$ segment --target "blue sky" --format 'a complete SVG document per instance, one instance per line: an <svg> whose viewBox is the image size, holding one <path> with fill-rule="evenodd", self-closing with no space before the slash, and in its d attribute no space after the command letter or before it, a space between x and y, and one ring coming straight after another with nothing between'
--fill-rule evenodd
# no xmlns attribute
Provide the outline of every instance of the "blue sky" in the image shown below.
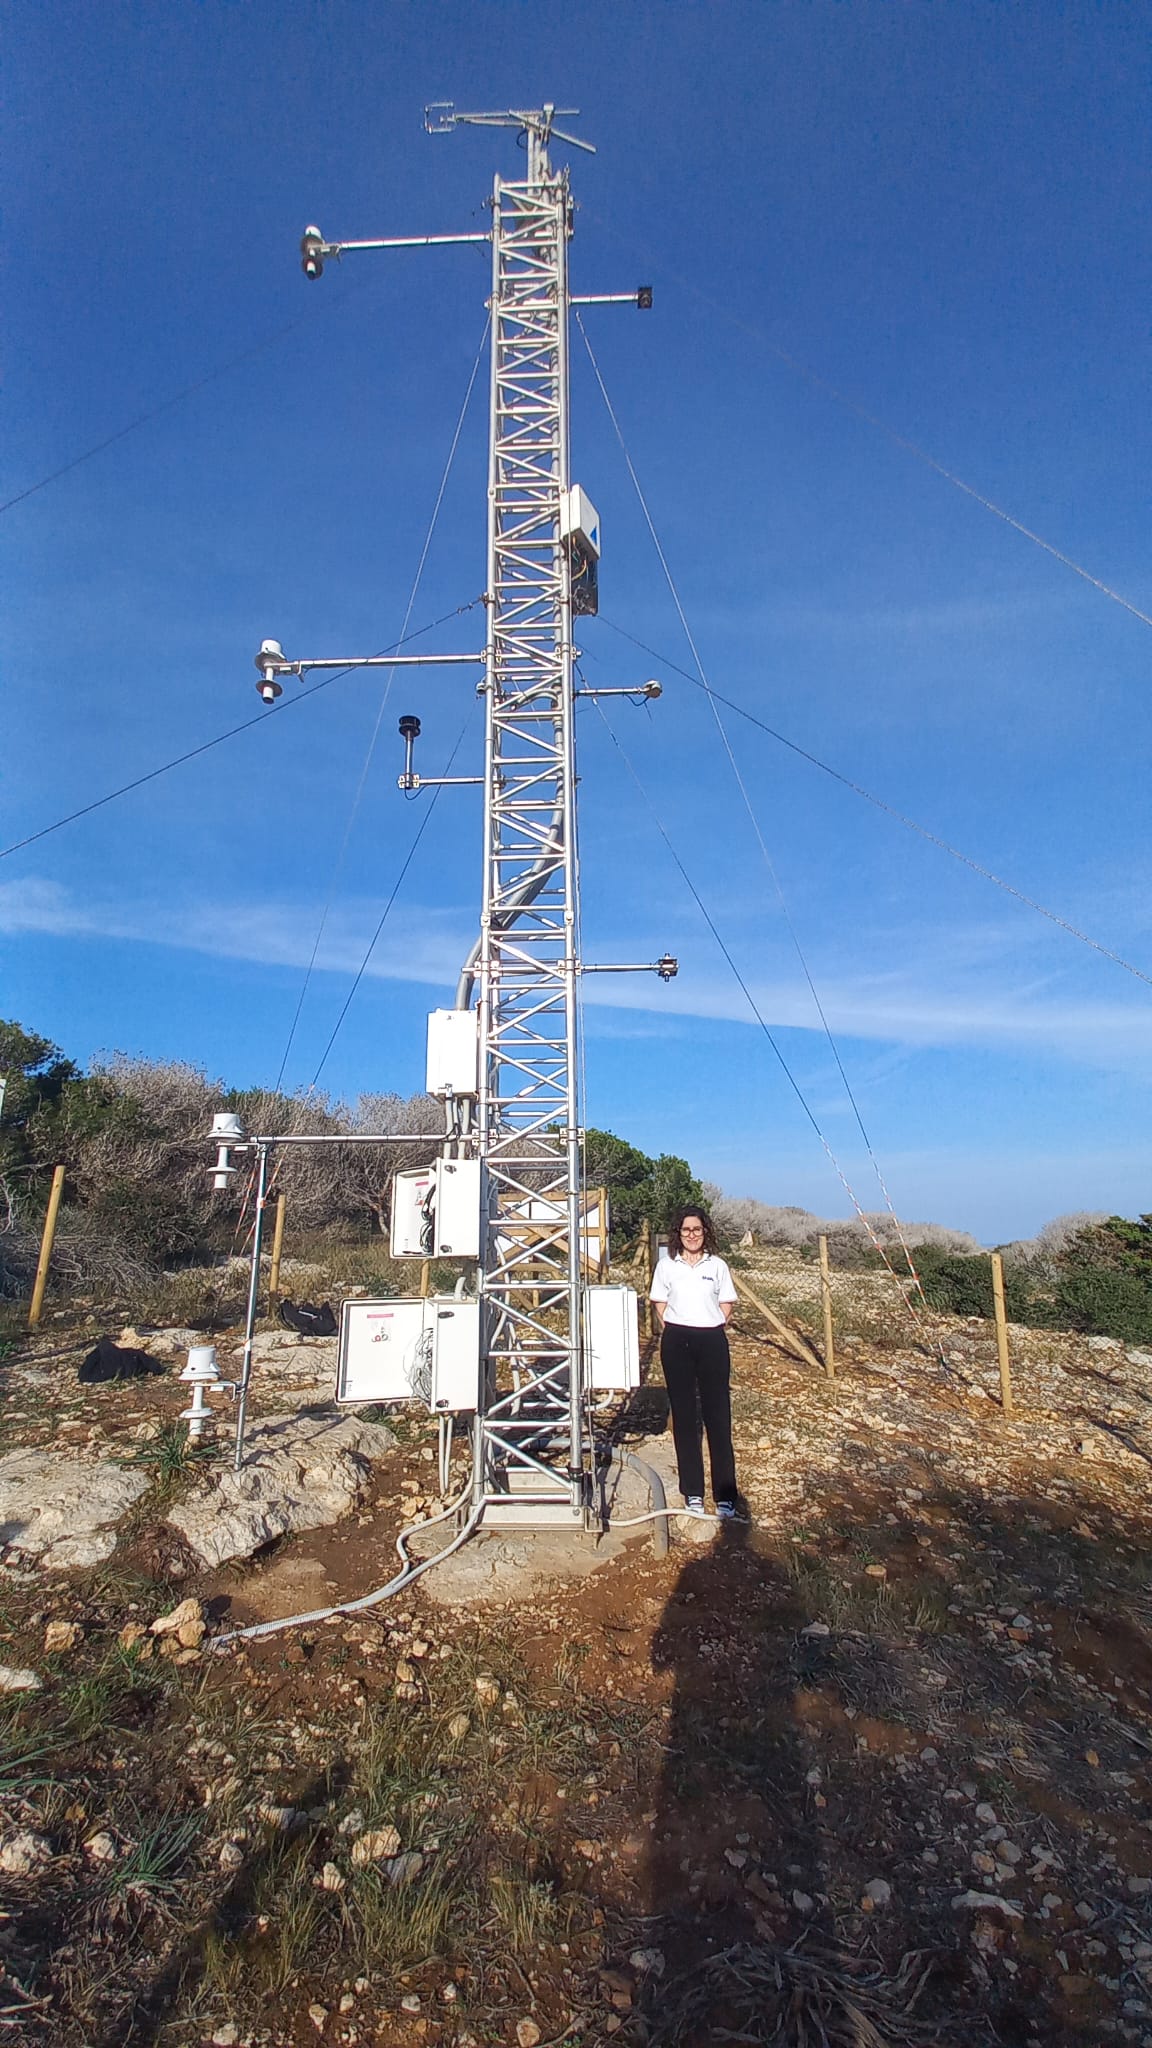
<svg viewBox="0 0 1152 2048"><path fill-rule="evenodd" d="M9 17L5 173L9 262L4 500L228 363L244 360L0 517L4 553L5 844L258 711L253 652L271 634L292 654L373 653L398 634L484 321L485 254L467 249L359 257L308 285L296 249L309 220L333 238L480 229L492 177L521 163L512 135L424 135L422 106L576 105L597 157L573 156L576 290L655 286L654 311L592 310L587 326L711 682L773 726L1152 973L1147 801L1152 630L992 516L824 387L833 386L1148 611L1151 13L1146 5L631 4L205 5L42 5ZM419 711L426 772L445 761L469 715L471 682L447 671L395 680L350 832L349 816L380 707L381 680L362 673L0 863L1 1008L85 1060L107 1048L189 1060L240 1085L275 1080L325 900L332 906L285 1079L309 1083L421 815L396 792L398 713ZM1149 1209L1149 987L1040 919L729 712L723 717L786 904L897 1208L1003 1240L1070 1208ZM587 957L680 956L676 983L593 981L587 1010L587 1117L651 1150L676 1150L731 1191L843 1215L849 1202L592 707L580 733ZM674 672L693 663L578 336L574 364L574 467L603 517L602 618L581 628L588 682L664 681L659 707L612 709L610 720L862 1202L881 1205L873 1174L705 697ZM464 791L443 796L321 1078L338 1095L420 1085L425 1010L447 999L475 927L479 803ZM411 617L421 627L483 588L484 378L479 381ZM441 648L479 645L476 610L438 629ZM470 716L457 772L478 762L480 720Z"/></svg>

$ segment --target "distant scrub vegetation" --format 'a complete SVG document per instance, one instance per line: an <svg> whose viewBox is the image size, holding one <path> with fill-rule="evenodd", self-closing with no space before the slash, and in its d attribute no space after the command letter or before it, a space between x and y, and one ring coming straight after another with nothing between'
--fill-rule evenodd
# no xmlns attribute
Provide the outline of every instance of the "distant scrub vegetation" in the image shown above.
<svg viewBox="0 0 1152 2048"><path fill-rule="evenodd" d="M52 1168L62 1162L68 1173L52 1268L58 1280L123 1296L145 1288L162 1272L219 1262L238 1249L246 1188L244 1173L225 1196L212 1191L207 1135L214 1112L237 1110L248 1130L337 1136L371 1132L413 1135L409 1144L288 1149L276 1161L276 1185L287 1197L293 1232L320 1233L335 1241L359 1241L388 1230L391 1179L396 1169L424 1164L438 1147L414 1135L440 1129L443 1107L426 1095L364 1094L353 1103L230 1088L187 1065L113 1055L84 1073L49 1040L0 1020L0 1074L8 1081L0 1121L0 1296L23 1296L30 1287ZM646 1221L663 1230L673 1209L689 1201L707 1201L725 1243L788 1247L811 1259L823 1233L837 1270L882 1270L886 1259L900 1272L907 1243L930 1306L956 1315L992 1315L991 1269L989 1255L970 1234L933 1223L901 1223L884 1211L860 1221L824 1220L803 1208L731 1197L695 1177L686 1159L667 1153L654 1158L608 1131L587 1131L587 1183L610 1191L614 1252L633 1241ZM1084 1212L1057 1218L1033 1238L1003 1246L1008 1317L1016 1322L1103 1334L1131 1343L1152 1343L1152 1214L1133 1220Z"/></svg>
<svg viewBox="0 0 1152 2048"><path fill-rule="evenodd" d="M215 1111L238 1111L248 1132L328 1135L434 1133L443 1127L443 1104L426 1095L368 1094L347 1105L310 1092L307 1097L234 1089L187 1065L113 1055L83 1073L55 1044L13 1022L0 1021L0 1075L8 1081L0 1123L0 1296L19 1296L30 1289L52 1168L62 1162L68 1171L52 1267L57 1279L122 1295L144 1287L162 1271L213 1263L237 1249L247 1176L243 1171L227 1194L213 1192L208 1134ZM286 1195L292 1231L356 1241L388 1230L392 1178L396 1170L425 1164L440 1147L414 1136L409 1144L286 1149L275 1158L275 1186ZM652 1158L612 1133L587 1132L588 1183L609 1188L615 1247L635 1237L645 1219L662 1229L676 1205L701 1198L702 1188L684 1159L670 1154Z"/></svg>

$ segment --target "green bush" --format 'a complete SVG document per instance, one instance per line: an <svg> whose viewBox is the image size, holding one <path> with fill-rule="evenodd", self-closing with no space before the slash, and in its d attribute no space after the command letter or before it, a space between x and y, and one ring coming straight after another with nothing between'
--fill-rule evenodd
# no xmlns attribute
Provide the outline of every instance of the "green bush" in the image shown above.
<svg viewBox="0 0 1152 2048"><path fill-rule="evenodd" d="M1056 1304L1065 1327L1113 1337L1128 1343L1152 1342L1152 1287L1140 1273L1099 1267L1087 1267L1064 1272L1057 1283Z"/></svg>
<svg viewBox="0 0 1152 2048"><path fill-rule="evenodd" d="M990 1255L959 1255L926 1245L915 1248L913 1255L928 1304L938 1310L960 1316L978 1316L990 1319L994 1314ZM1009 1320L1045 1326L1053 1320L1051 1295L1042 1282L1022 1268L1005 1267L1005 1305Z"/></svg>

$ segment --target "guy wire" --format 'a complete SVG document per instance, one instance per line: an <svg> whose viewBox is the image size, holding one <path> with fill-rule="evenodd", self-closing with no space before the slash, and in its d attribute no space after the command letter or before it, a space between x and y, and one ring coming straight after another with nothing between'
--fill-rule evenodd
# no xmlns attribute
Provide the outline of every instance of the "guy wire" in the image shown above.
<svg viewBox="0 0 1152 2048"><path fill-rule="evenodd" d="M387 672L376 718L330 880L311 953L305 972L274 1086L274 1092L279 1092L347 851L353 826L359 810L383 717L393 685L396 671L392 667ZM429 553L491 324L488 317L470 373L464 398L456 423L405 609L400 635L400 645L407 631Z"/></svg>
<svg viewBox="0 0 1152 2048"><path fill-rule="evenodd" d="M766 865L774 885L814 1003L902 1249L915 1286L924 1300L922 1285L842 1061L787 907L778 877L716 703L669 564L601 372L579 313L576 317L601 395L607 410L711 710L725 752ZM888 1265L887 1256L878 1236L845 1179L844 1184L875 1247ZM822 1133L821 1140L833 1158Z"/></svg>

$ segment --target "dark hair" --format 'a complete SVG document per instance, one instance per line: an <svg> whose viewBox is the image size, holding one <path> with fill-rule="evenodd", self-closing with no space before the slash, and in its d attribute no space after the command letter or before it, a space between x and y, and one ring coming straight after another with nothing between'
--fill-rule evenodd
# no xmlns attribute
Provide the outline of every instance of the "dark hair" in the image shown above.
<svg viewBox="0 0 1152 2048"><path fill-rule="evenodd" d="M690 1218L699 1220L703 1228L703 1252L707 1255L715 1254L718 1249L715 1229L710 1215L696 1204L690 1204L673 1212L668 1231L668 1255L673 1258L680 1254L684 1249L681 1238L681 1228L684 1222Z"/></svg>

